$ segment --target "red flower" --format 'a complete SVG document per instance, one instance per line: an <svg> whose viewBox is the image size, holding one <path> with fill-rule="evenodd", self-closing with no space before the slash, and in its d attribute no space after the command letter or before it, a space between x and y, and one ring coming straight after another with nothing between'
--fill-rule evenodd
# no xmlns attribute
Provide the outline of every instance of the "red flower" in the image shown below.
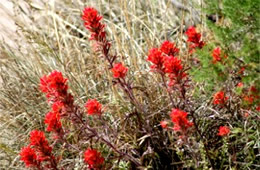
<svg viewBox="0 0 260 170"><path fill-rule="evenodd" d="M228 99L228 97L226 97L224 92L222 91L217 92L214 96L213 100L213 104L218 105L223 105Z"/></svg>
<svg viewBox="0 0 260 170"><path fill-rule="evenodd" d="M221 61L221 55L220 57L221 53L221 49L218 47L214 49L212 53L213 61L214 64Z"/></svg>
<svg viewBox="0 0 260 170"><path fill-rule="evenodd" d="M216 135L221 136L227 136L230 132L230 131L229 127L225 126L220 126L219 129L219 133Z"/></svg>
<svg viewBox="0 0 260 170"><path fill-rule="evenodd" d="M251 86L249 90L251 93L258 93L258 91L256 87L255 86Z"/></svg>
<svg viewBox="0 0 260 170"><path fill-rule="evenodd" d="M102 112L101 111L102 105L95 99L89 99L85 105L85 106L87 109L87 113L90 115L95 115L93 114L101 115Z"/></svg>
<svg viewBox="0 0 260 170"><path fill-rule="evenodd" d="M171 41L164 41L161 46L160 49L160 51L169 56L174 56L178 55L179 51L179 49L174 45L176 44L169 42Z"/></svg>
<svg viewBox="0 0 260 170"><path fill-rule="evenodd" d="M60 131L62 127L60 120L60 116L59 112L56 112L52 111L46 114L44 123L45 123L47 126L48 124L47 131L52 132L50 131L56 132L60 132Z"/></svg>
<svg viewBox="0 0 260 170"><path fill-rule="evenodd" d="M257 101L258 101L259 97L260 97L258 93L259 93L257 88L255 86L251 86L248 91L248 94L244 95L243 99L246 103L247 104L251 105L252 104Z"/></svg>
<svg viewBox="0 0 260 170"><path fill-rule="evenodd" d="M31 141L30 145L34 147L39 154L39 159L43 161L47 159L53 159L53 157L51 153L52 152L52 148L49 144L45 137L44 132L36 130L33 130L30 134L30 143Z"/></svg>
<svg viewBox="0 0 260 170"><path fill-rule="evenodd" d="M46 93L46 97L50 99L55 101L61 99L59 98L64 98L67 94L68 87L67 83L67 79L63 77L62 73L55 70L52 72L47 76L44 75L40 80L40 88L43 93Z"/></svg>
<svg viewBox="0 0 260 170"><path fill-rule="evenodd" d="M128 68L124 67L125 66L121 63L117 63L117 65L116 63L112 69L113 74L114 78L124 78L125 77L128 70Z"/></svg>
<svg viewBox="0 0 260 170"><path fill-rule="evenodd" d="M237 87L242 88L243 87L243 83L241 82L240 81L237 85Z"/></svg>
<svg viewBox="0 0 260 170"><path fill-rule="evenodd" d="M247 95L249 96L246 96L243 98L246 103L249 104L253 104L254 100L254 97L251 95Z"/></svg>
<svg viewBox="0 0 260 170"><path fill-rule="evenodd" d="M91 39L99 40L106 37L105 36L104 27L106 26L99 21L102 19L102 16L99 15L97 10L93 8L88 7L83 10L82 21L83 19L84 23L85 27L90 31L92 32Z"/></svg>
<svg viewBox="0 0 260 170"><path fill-rule="evenodd" d="M164 64L166 74L167 73L173 74L177 77L180 72L181 72L183 68L181 62L181 60L176 57L175 57L169 56L171 57L165 57Z"/></svg>
<svg viewBox="0 0 260 170"><path fill-rule="evenodd" d="M150 50L149 51L147 60L153 63L154 64L150 67L153 69L157 69L163 71L163 67L162 69L163 66L164 58L161 51L157 48L154 48Z"/></svg>
<svg viewBox="0 0 260 170"><path fill-rule="evenodd" d="M96 168L100 167L103 163L104 162L104 158L102 157L101 153L94 149L92 149L88 148L85 152L84 154L84 158L85 162L89 165L89 168Z"/></svg>
<svg viewBox="0 0 260 170"><path fill-rule="evenodd" d="M160 124L162 128L167 128L168 126L168 122L166 121L161 121Z"/></svg>
<svg viewBox="0 0 260 170"><path fill-rule="evenodd" d="M260 112L260 103L256 108L257 111Z"/></svg>
<svg viewBox="0 0 260 170"><path fill-rule="evenodd" d="M244 74L245 68L246 67L241 67L239 71L238 70L238 74Z"/></svg>
<svg viewBox="0 0 260 170"><path fill-rule="evenodd" d="M187 41L190 42L197 44L199 43L201 38L201 34L196 32L196 31L195 27L192 26L188 28L185 34L187 35L188 39Z"/></svg>
<svg viewBox="0 0 260 170"><path fill-rule="evenodd" d="M212 53L213 60L213 64L216 64L217 62L221 62L223 58L221 56L221 49L218 47L214 49ZM225 56L224 54L224 58L227 58L226 54Z"/></svg>
<svg viewBox="0 0 260 170"><path fill-rule="evenodd" d="M185 133L189 127L193 126L193 123L188 121L187 117L188 113L185 112L178 109L172 109L172 111L170 115L173 123L174 123L174 125L173 130L178 131L184 132Z"/></svg>
<svg viewBox="0 0 260 170"><path fill-rule="evenodd" d="M249 113L247 112L246 111L243 115L244 118L248 118L249 117Z"/></svg>
<svg viewBox="0 0 260 170"><path fill-rule="evenodd" d="M168 82L168 86L171 87L173 87L176 83L175 76L171 77L170 76L170 81Z"/></svg>
<svg viewBox="0 0 260 170"><path fill-rule="evenodd" d="M21 158L20 159L25 163L26 167L38 167L40 163L41 162L38 162L36 153L34 149L33 149L29 146L25 147L24 146L21 150L20 154Z"/></svg>
<svg viewBox="0 0 260 170"><path fill-rule="evenodd" d="M192 49L196 48L199 47L197 48L201 48L206 44L202 41L201 40L201 34L196 32L196 31L195 27L192 26L188 28L185 34L187 35L188 39L187 41L192 43L194 44L190 44L190 50L191 48L190 52L192 52Z"/></svg>
<svg viewBox="0 0 260 170"><path fill-rule="evenodd" d="M52 105L52 111L55 112L62 113L63 107L64 109L64 103L60 101L56 101L58 102L54 102Z"/></svg>

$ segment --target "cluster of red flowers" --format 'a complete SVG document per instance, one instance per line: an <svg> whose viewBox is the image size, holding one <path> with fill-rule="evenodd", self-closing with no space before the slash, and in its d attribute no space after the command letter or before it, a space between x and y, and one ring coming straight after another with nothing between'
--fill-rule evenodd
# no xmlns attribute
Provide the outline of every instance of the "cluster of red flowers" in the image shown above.
<svg viewBox="0 0 260 170"><path fill-rule="evenodd" d="M25 163L27 167L35 167L39 168L40 167L42 162L45 161L45 167L48 168L57 168L57 166L55 158L53 154L52 153L52 148L49 144L45 137L44 133L42 131L34 130L30 133L30 144L26 147L22 148L21 153L20 151L21 160Z"/></svg>
<svg viewBox="0 0 260 170"><path fill-rule="evenodd" d="M228 99L228 98L223 91L220 91L216 93L215 94L213 98L213 104L218 105L222 105L223 106L226 102Z"/></svg>
<svg viewBox="0 0 260 170"><path fill-rule="evenodd" d="M175 45L175 44L169 41L164 41L166 42L163 42L160 48L153 48L150 50L149 51L147 60L153 63L153 64L151 67L151 69L156 69L154 70L159 71L163 73L165 72L165 67L168 67L164 65L164 63L168 62L164 60L168 58L173 58L176 60L178 60L176 56L179 52L179 50Z"/></svg>
<svg viewBox="0 0 260 170"><path fill-rule="evenodd" d="M47 76L43 76L40 80L40 88L42 92L46 93L48 100L52 105L52 110L46 114L44 123L47 125L47 131L56 133L57 137L62 137L63 133L61 121L60 120L61 114L66 114L66 109L73 109L73 99L72 95L67 92L68 88L67 79L63 77L62 72L54 71ZM52 148L47 141L43 132L37 130L33 130L30 134L30 142L29 146L22 148L21 153L20 151L21 160L25 163L27 167L35 167L41 169L43 160L45 162L44 166L48 169L48 168L53 169L57 166L55 158L52 153ZM90 168L95 168L99 166L104 162L104 158L102 158L100 153L95 150L88 149L85 153L85 161L88 163ZM86 106L88 115L98 114L96 115L101 115L101 109L102 105L95 99L91 99L87 101Z"/></svg>
<svg viewBox="0 0 260 170"><path fill-rule="evenodd" d="M216 135L221 136L227 136L230 132L230 131L229 127L225 126L220 126L219 129L219 133Z"/></svg>
<svg viewBox="0 0 260 170"><path fill-rule="evenodd" d="M60 119L60 114L61 114L65 104L69 104L73 103L73 97L66 91L68 90L67 79L63 77L62 73L57 71L53 71L48 76L44 75L40 80L40 88L43 93L45 93L49 103L52 104L52 110L46 114L44 122L47 126L47 131L55 133L60 138L63 133L62 126ZM43 161L48 162L44 164L46 168L56 168L56 163L55 158L52 153L52 148L49 144L43 132L37 130L33 130L30 134L30 142L29 146L22 148L21 153L20 151L21 160L25 162L26 166L31 167L36 167L40 169L41 164Z"/></svg>
<svg viewBox="0 0 260 170"><path fill-rule="evenodd" d="M103 163L104 162L104 158L102 157L101 153L94 149L92 149L88 148L85 152L84 155L84 159L87 164L88 164L90 169L96 169L100 167Z"/></svg>
<svg viewBox="0 0 260 170"><path fill-rule="evenodd" d="M92 33L91 35L91 39L97 40L99 41L104 39L106 35L106 32L104 31L105 25L100 22L100 21L102 18L103 17L99 15L97 10L93 8L85 8L83 11L82 19L84 22L85 27Z"/></svg>
<svg viewBox="0 0 260 170"><path fill-rule="evenodd" d="M223 56L225 57L221 56L221 51L220 47L216 47L213 51L212 54L213 60L213 64L217 64L215 63L220 62L224 59L222 58L227 58L227 55L225 55Z"/></svg>
<svg viewBox="0 0 260 170"><path fill-rule="evenodd" d="M254 101L254 97L251 95L247 95L243 97L243 99L246 103L250 105L253 104Z"/></svg>
<svg viewBox="0 0 260 170"><path fill-rule="evenodd" d="M172 109L172 111L170 115L171 119L174 124L173 130L181 132L184 134L187 132L188 128L192 127L193 125L193 123L188 121L187 117L188 113L178 109Z"/></svg>
<svg viewBox="0 0 260 170"><path fill-rule="evenodd" d="M150 50L149 51L147 60L153 63L153 64L151 67L151 69L158 72L163 75L167 73L169 78L170 78L170 82L169 85L173 85L176 81L179 81L186 77L186 73L184 73L183 68L181 61L176 55L178 55L179 51L179 50L175 45L175 44L169 41L164 41L166 42L163 42L160 48L154 48Z"/></svg>
<svg viewBox="0 0 260 170"><path fill-rule="evenodd" d="M244 95L243 100L249 105L251 105L252 104L260 98L258 90L255 86L251 86L247 91L248 91L246 95Z"/></svg>
<svg viewBox="0 0 260 170"><path fill-rule="evenodd" d="M87 110L87 114L92 115L96 115L94 114L98 115L101 115L102 111L101 112L102 106L96 99L90 99L86 102L85 106Z"/></svg>
<svg viewBox="0 0 260 170"><path fill-rule="evenodd" d="M188 39L187 41L191 43L190 45L189 43L189 48L190 48L189 52L192 53L195 48L199 48L201 49L205 44L206 43L201 40L201 34L196 31L195 27L192 26L188 28L185 34L187 35Z"/></svg>

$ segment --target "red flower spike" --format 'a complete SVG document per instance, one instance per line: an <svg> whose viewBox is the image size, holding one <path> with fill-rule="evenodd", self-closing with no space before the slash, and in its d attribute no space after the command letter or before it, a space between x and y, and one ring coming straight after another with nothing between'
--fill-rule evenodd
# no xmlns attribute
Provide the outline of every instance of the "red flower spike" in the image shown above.
<svg viewBox="0 0 260 170"><path fill-rule="evenodd" d="M105 38L106 34L104 31L104 27L106 26L99 21L102 19L102 16L99 15L97 10L93 8L88 7L83 10L83 12L82 19L87 30L88 29L91 33L92 31L91 39L99 40L101 38Z"/></svg>
<svg viewBox="0 0 260 170"><path fill-rule="evenodd" d="M172 111L170 115L173 123L174 123L174 125L173 130L177 131L186 132L188 128L193 126L193 123L188 121L187 117L188 113L185 112L178 109L172 109Z"/></svg>
<svg viewBox="0 0 260 170"><path fill-rule="evenodd" d="M46 114L44 123L47 125L47 131L51 132L51 131L55 132L59 132L61 130L62 126L60 120L60 116L59 112L55 112L54 111L50 112Z"/></svg>
<svg viewBox="0 0 260 170"><path fill-rule="evenodd" d="M51 155L52 150L52 146L51 148L48 142L45 137L44 132L36 130L33 130L30 134L30 143L31 141L30 145L35 147L36 151L39 152L39 157L40 155L39 159L41 160L50 159L52 158L52 153Z"/></svg>
<svg viewBox="0 0 260 170"><path fill-rule="evenodd" d="M57 169L57 166L56 159L53 155L52 152L52 148L49 144L45 137L44 133L42 131L34 130L30 133L30 146L34 148L37 154L37 160L38 158L39 162L44 161L48 162L44 165L50 169Z"/></svg>
<svg viewBox="0 0 260 170"><path fill-rule="evenodd" d="M125 66L121 63L117 63L117 65L116 63L112 69L114 79L115 78L124 78L126 76L128 69L127 67L123 67Z"/></svg>
<svg viewBox="0 0 260 170"><path fill-rule="evenodd" d="M60 99L60 98L64 98L67 94L68 87L67 83L67 79L63 77L62 73L55 70L52 72L47 76L43 76L40 80L40 88L43 93L46 93L46 97L50 100L52 100L56 101Z"/></svg>
<svg viewBox="0 0 260 170"><path fill-rule="evenodd" d="M25 146L27 147L23 147L21 150L20 154L21 158L20 159L25 163L26 167L38 167L40 163L37 159L37 156L35 150L30 147L31 146Z"/></svg>
<svg viewBox="0 0 260 170"><path fill-rule="evenodd" d="M177 77L180 72L182 71L183 67L181 63L181 60L176 57L175 57L169 56L171 57L165 57L164 64L165 72L168 73L173 74Z"/></svg>
<svg viewBox="0 0 260 170"><path fill-rule="evenodd" d="M92 115L96 114L97 115L101 115L102 111L101 112L102 106L96 99L90 99L86 102L85 106L87 110L87 114Z"/></svg>
<svg viewBox="0 0 260 170"><path fill-rule="evenodd" d="M85 162L89 165L89 168L97 168L101 166L104 162L104 158L102 157L101 153L94 149L92 149L88 148L85 152L84 154L84 158Z"/></svg>
<svg viewBox="0 0 260 170"><path fill-rule="evenodd" d="M219 133L216 135L221 136L227 136L230 132L230 131L229 127L225 126L220 126L219 129Z"/></svg>
<svg viewBox="0 0 260 170"><path fill-rule="evenodd" d="M222 91L217 92L214 96L213 100L213 104L217 105L221 105L225 104L228 99L228 97L226 97L224 92Z"/></svg>
<svg viewBox="0 0 260 170"><path fill-rule="evenodd" d="M175 45L175 44L169 41L164 41L161 46L160 49L160 51L167 55L168 56L174 56L178 55L179 51L179 50Z"/></svg>
<svg viewBox="0 0 260 170"><path fill-rule="evenodd" d="M161 121L160 124L162 128L167 128L168 126L168 122L166 121Z"/></svg>

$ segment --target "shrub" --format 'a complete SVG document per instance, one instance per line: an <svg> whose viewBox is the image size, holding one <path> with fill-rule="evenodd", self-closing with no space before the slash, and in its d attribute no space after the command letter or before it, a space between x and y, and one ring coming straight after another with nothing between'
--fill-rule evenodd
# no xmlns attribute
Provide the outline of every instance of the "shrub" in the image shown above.
<svg viewBox="0 0 260 170"><path fill-rule="evenodd" d="M258 166L256 149L252 146L257 144L258 125L254 119L258 120L259 88L253 83L249 85L245 82L235 82L233 78L242 73L236 74L237 66L231 50L225 50L204 38L195 26L186 30L187 42L182 46L167 40L160 45L147 50L147 62L151 65L149 70L140 70L141 75L134 73L132 65L126 65L125 57L112 50L114 44L110 40L101 16L96 9L88 7L84 9L82 18L86 29L91 33L90 39L94 48L94 54L99 56L96 70L101 69L108 71L107 78L110 83L104 85L110 93L115 90L116 105L113 99L104 98L96 92L84 99L85 105L75 101L78 97L73 93L69 84L73 80L65 77L60 71L55 70L40 79L40 90L46 94L47 102L51 110L46 114L44 122L49 135L47 140L43 131L33 130L30 134L30 144L21 150L20 155L26 166L38 169L61 169L66 168L65 159L81 159L89 169L116 169L122 167L126 169L177 169L181 168L214 169L236 168L241 165L245 168ZM66 165L71 168L76 166L74 162L70 162ZM254 69L247 72L254 74ZM240 77L244 78L243 72Z"/></svg>

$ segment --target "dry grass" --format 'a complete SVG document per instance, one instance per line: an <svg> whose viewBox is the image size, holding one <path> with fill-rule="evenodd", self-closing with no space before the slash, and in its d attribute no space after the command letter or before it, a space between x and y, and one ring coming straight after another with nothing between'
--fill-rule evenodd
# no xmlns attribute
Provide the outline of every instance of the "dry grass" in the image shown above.
<svg viewBox="0 0 260 170"><path fill-rule="evenodd" d="M149 102L154 103L155 114L168 111L167 105L158 104L165 99L163 90L155 86L159 79L153 74L147 74L148 68L146 60L147 51L152 47L156 46L166 39L169 39L181 45L182 34L179 30L190 25L192 18L189 13L183 12L175 8L169 1L157 0L142 1L136 0L112 0L70 1L69 0L44 2L44 0L35 2L29 1L13 1L14 7L14 15L11 16L17 26L17 33L10 38L14 41L15 47L1 42L0 79L1 79L0 92L0 148L1 152L0 157L0 166L4 169L22 169L23 165L19 162L19 158L18 154L20 149L27 141L29 132L33 129L44 129L43 118L48 109L44 96L39 92L38 88L39 78L44 74L46 74L55 69L64 73L69 80L70 90L75 97L75 102L81 105L89 98L96 98L103 103L107 103L108 112L118 116L124 116L123 112L130 112L124 108L121 110L112 110L119 105L123 106L130 103L120 103L120 98L123 98L122 94L112 84L111 76L102 59L94 53L88 39L89 35L83 26L80 16L82 9L86 6L92 6L98 9L104 17L104 22L108 25L106 29L113 43L112 53L119 54L126 65L130 66L130 73L136 78L132 80L138 86L150 87L144 90L151 96L145 97L142 92L136 91L139 99L144 103ZM64 163L72 161L78 161L67 159ZM157 94L161 94L162 98L157 98ZM79 162L78 169L83 164ZM129 141L132 140L130 135Z"/></svg>

